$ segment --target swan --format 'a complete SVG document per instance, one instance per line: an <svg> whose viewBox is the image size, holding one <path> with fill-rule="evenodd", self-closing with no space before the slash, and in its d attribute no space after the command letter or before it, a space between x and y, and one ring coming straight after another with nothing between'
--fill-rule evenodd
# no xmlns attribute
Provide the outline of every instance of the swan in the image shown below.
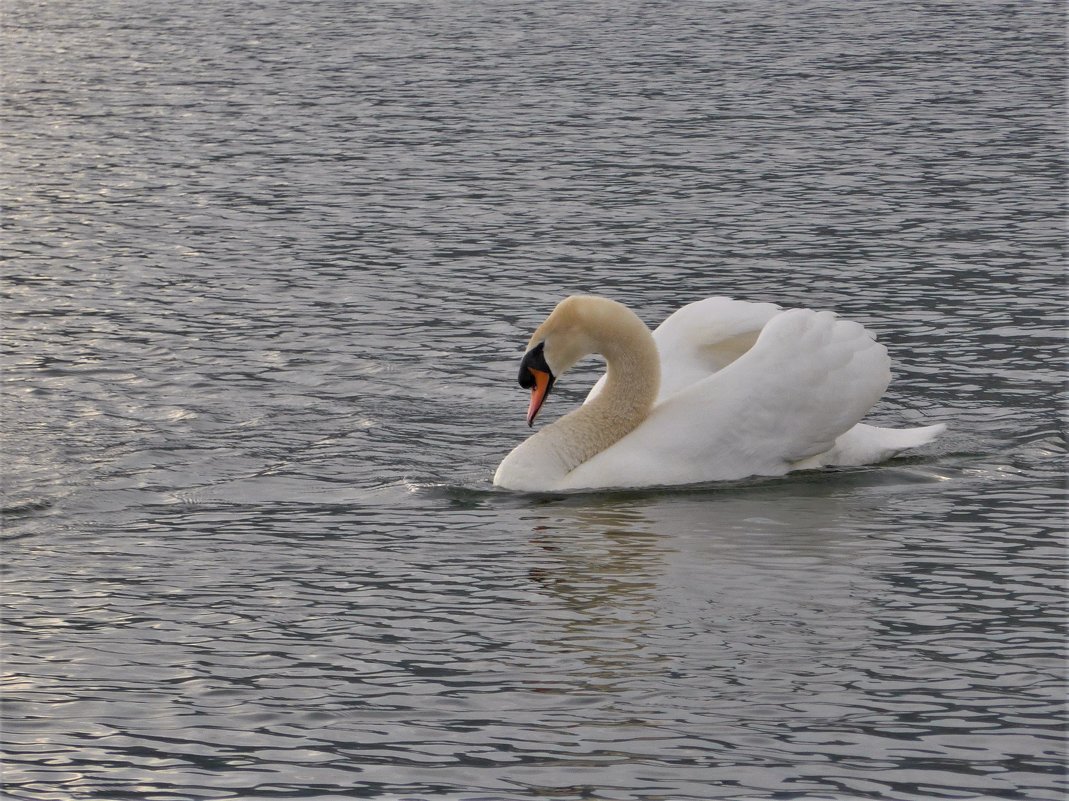
<svg viewBox="0 0 1069 801"><path fill-rule="evenodd" d="M584 356L600 353L608 367L580 407L533 434L509 453L498 467L492 483L511 490L545 491L678 485L784 474L795 470L874 463L933 440L946 429L943 424L907 429L880 428L858 422L881 397L890 380L888 351L864 328L833 313L714 297L691 303L674 312L652 333L636 314L621 303L599 296L575 295L562 300L531 337L519 368L519 384L532 392L526 418L530 427L558 378Z"/></svg>

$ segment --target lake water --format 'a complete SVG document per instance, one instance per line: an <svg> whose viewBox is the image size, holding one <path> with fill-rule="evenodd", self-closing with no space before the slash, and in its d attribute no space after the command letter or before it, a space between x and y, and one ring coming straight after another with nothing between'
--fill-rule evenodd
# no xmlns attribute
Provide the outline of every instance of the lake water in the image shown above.
<svg viewBox="0 0 1069 801"><path fill-rule="evenodd" d="M8 0L4 7L3 550L3 781L7 799L179 800L296 798L515 799L1061 799L1065 798L1064 227L1064 8L1057 2L482 2L240 2L160 3ZM495 464L528 433L515 369L529 334L562 296L582 290L628 302L651 326L682 304L714 294L834 310L868 325L892 351L896 379L870 419L890 426L947 422L951 432L922 451L880 466L682 490L531 496L493 489ZM598 372L594 362L568 376L543 411L543 423L578 403Z"/></svg>

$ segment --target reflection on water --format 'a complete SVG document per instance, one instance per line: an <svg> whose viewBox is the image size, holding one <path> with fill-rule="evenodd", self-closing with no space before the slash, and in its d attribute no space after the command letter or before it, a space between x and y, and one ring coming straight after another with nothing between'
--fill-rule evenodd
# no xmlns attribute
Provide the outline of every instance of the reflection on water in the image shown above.
<svg viewBox="0 0 1069 801"><path fill-rule="evenodd" d="M542 643L543 647L560 649L581 661L589 689L604 693L632 678L661 675L664 656L650 652L646 644L656 623L652 611L666 567L668 543L652 530L640 511L609 507L582 507L571 510L574 514L535 525L531 542L546 554L530 571L530 578L552 595L560 605L561 621Z"/></svg>
<svg viewBox="0 0 1069 801"><path fill-rule="evenodd" d="M998 533L997 514L968 507L975 491L965 478L918 482L916 466L671 494L635 493L525 500L495 492L428 501L418 517L386 506L296 504L163 507L124 529L89 527L58 540L25 539L13 563L21 578L7 587L20 615L7 624L27 658L9 658L13 747L6 780L24 788L94 786L96 774L65 770L62 755L76 745L79 758L123 764L161 795L221 786L230 775L266 794L346 787L430 797L440 788L500 794L624 795L652 780L687 798L810 790L856 795L877 784L893 797L920 798L932 787L1014 795L1017 785L1040 786L1059 764L1058 580L1039 569L1050 562L1039 527L1053 509L1054 493L1032 492L1035 516L1013 515L1013 528Z"/></svg>
<svg viewBox="0 0 1069 801"><path fill-rule="evenodd" d="M237 7L216 1L137 9L123 0L45 4L11 0L5 6L5 280L2 290L3 726L4 795L13 799L486 798L614 799L937 798L1061 799L1064 794L1064 570L1063 248L1061 23L1055 4L740 4L316 4ZM948 422L950 434L922 452L876 467L664 491L524 496L490 487L494 466L527 432L514 366L529 332L566 292L609 293L655 324L684 303L717 294L836 310L874 330L893 355L895 379L871 420L888 426ZM581 401L598 369L590 362L561 381L550 417Z"/></svg>

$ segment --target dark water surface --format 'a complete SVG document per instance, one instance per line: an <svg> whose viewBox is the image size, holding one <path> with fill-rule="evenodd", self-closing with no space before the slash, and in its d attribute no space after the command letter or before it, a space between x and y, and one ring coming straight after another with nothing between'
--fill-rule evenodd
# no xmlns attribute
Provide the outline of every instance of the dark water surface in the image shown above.
<svg viewBox="0 0 1069 801"><path fill-rule="evenodd" d="M1059 2L455 2L161 3L7 0L3 13L4 185L3 780L7 799L236 799L358 797L481 799L1065 798L1063 283L1064 12ZM948 422L950 434L917 454L877 467L677 491L534 497L493 490L488 481L498 460L527 433L514 367L529 333L562 295L594 291L628 302L652 325L683 303L715 294L837 310L870 326L891 349L897 377L871 419L890 425ZM563 381L548 417L578 402L595 366Z"/></svg>

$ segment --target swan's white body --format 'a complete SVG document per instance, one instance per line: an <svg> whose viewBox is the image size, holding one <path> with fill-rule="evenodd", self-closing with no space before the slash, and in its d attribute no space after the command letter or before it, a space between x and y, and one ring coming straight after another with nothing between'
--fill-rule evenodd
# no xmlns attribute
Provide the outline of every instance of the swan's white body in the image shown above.
<svg viewBox="0 0 1069 801"><path fill-rule="evenodd" d="M547 366L558 375L588 352L605 355L609 372L592 388L583 406L529 437L502 460L493 483L510 489L536 491L674 485L784 474L793 470L877 462L932 440L944 430L943 424L911 429L886 429L858 423L884 393L890 379L888 352L860 325L832 314L715 297L687 305L670 316L652 333L624 306L602 298L574 297L564 300L532 337L531 346L544 343Z"/></svg>

